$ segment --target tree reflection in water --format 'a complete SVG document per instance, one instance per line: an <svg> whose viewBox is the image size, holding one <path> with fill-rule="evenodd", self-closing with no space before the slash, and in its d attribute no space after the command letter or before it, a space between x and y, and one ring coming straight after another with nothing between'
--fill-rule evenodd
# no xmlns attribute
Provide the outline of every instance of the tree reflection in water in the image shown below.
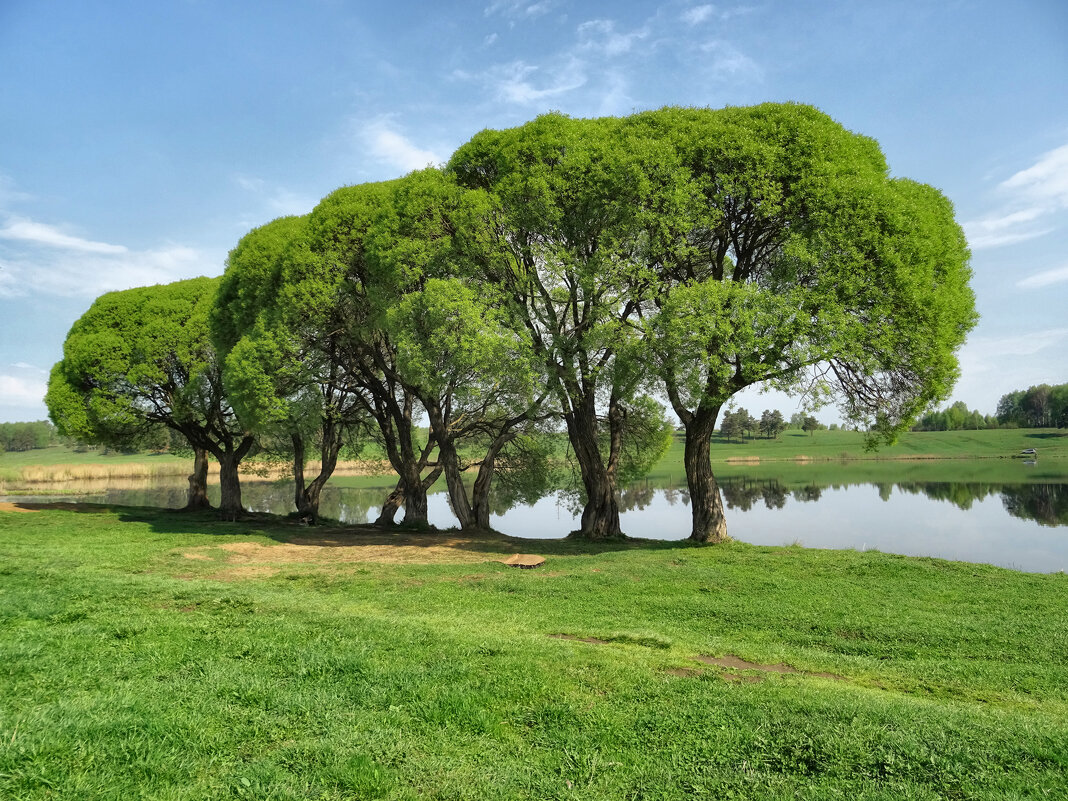
<svg viewBox="0 0 1068 801"><path fill-rule="evenodd" d="M1033 521L1043 526L1068 526L1068 483L915 482L855 482L859 484L872 483L883 500L889 500L894 489L938 501L946 501L963 510L969 510L975 502L999 495L1006 511L1014 517ZM800 485L788 485L777 479L746 476L727 476L718 481L727 508L747 511L760 503L772 510L785 508L788 498L804 503L819 501L826 489L843 485L812 482ZM320 511L322 518L353 524L373 522L389 488L378 487L364 488L328 486L323 489ZM153 486L115 487L104 490L81 488L72 483L69 490L82 500L100 500L106 503L138 506L181 507L185 499L185 484L161 482ZM284 515L292 513L292 482L250 482L243 484L243 500L249 510ZM690 504L686 487L665 487L651 481L641 481L630 485L622 491L620 509L624 512L645 510L656 502L658 493L671 506ZM511 510L533 505L539 498L552 497L554 493L543 488L503 486L492 495L491 513L499 519ZM577 514L583 506L579 491L560 490L555 493L556 505ZM58 500L64 497L58 487L39 500ZM209 484L209 500L218 505L218 486Z"/></svg>

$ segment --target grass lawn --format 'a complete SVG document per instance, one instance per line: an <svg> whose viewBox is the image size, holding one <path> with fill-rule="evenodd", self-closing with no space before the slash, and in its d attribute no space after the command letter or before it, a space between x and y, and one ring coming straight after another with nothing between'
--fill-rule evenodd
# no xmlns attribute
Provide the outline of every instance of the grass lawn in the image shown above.
<svg viewBox="0 0 1068 801"><path fill-rule="evenodd" d="M291 527L271 518L222 524L210 516L87 506L0 513L0 799L572 799L1048 799L1068 797L1068 576L1023 574L992 567L864 552L635 542L599 547L564 541L537 542ZM532 547L549 561L535 570L517 570L493 560Z"/></svg>

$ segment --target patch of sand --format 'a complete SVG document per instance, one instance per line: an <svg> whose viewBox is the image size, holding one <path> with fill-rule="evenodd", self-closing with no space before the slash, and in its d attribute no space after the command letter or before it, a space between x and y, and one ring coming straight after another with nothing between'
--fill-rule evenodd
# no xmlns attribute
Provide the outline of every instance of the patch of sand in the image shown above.
<svg viewBox="0 0 1068 801"><path fill-rule="evenodd" d="M323 564L381 563L392 564L480 563L495 559L501 562L509 556L507 543L488 543L457 536L425 535L357 535L338 532L319 536L293 537L277 544L238 541L181 550L181 555L187 559L203 561L219 561L228 566L245 568L304 563ZM257 574L248 571L249 578Z"/></svg>
<svg viewBox="0 0 1068 801"><path fill-rule="evenodd" d="M17 504L10 502L0 502L0 512L31 513L37 511L36 509L28 508L21 504Z"/></svg>

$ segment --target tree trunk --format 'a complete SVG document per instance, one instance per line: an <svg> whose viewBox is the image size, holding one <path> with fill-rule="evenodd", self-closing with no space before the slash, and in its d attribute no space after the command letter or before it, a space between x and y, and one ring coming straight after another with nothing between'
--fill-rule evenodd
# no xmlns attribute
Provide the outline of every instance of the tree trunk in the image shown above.
<svg viewBox="0 0 1068 801"><path fill-rule="evenodd" d="M395 515L403 503L404 497L404 482L399 480L397 485L391 492L383 504L379 517L375 521L374 525L379 526L386 526L393 525L395 521Z"/></svg>
<svg viewBox="0 0 1068 801"><path fill-rule="evenodd" d="M305 478L304 474L305 456L304 440L301 434L294 432L291 436L293 448L293 462L292 467L294 482L294 504L299 513L303 514L302 510L302 504L305 493Z"/></svg>
<svg viewBox="0 0 1068 801"><path fill-rule="evenodd" d="M469 530L477 526L474 514L463 481L459 457L451 440L438 436L439 460L444 470L451 507L460 524L461 530Z"/></svg>
<svg viewBox="0 0 1068 801"><path fill-rule="evenodd" d="M318 523L318 513L321 491L335 469L342 444L344 428L331 420L325 420L323 424L320 457L321 470L312 482L305 487L303 479L303 468L296 501L298 511L302 519L313 525ZM293 437L296 446L297 434ZM303 447L300 454L303 460Z"/></svg>
<svg viewBox="0 0 1068 801"><path fill-rule="evenodd" d="M504 446L514 438L514 434L508 433L497 437L490 445L484 458L480 465L472 490L472 508L475 526L485 530L490 530L490 495L495 468L496 458Z"/></svg>
<svg viewBox="0 0 1068 801"><path fill-rule="evenodd" d="M587 498L581 519L581 528L573 536L592 540L623 539L619 518L618 492L612 473L606 465L598 447L593 415L582 415L572 412L565 416L570 441L579 466L582 480Z"/></svg>
<svg viewBox="0 0 1068 801"><path fill-rule="evenodd" d="M219 510L223 518L227 520L237 520L244 511L241 499L241 491L238 470L239 460L233 452L223 452L218 458L220 466L220 480L221 498Z"/></svg>
<svg viewBox="0 0 1068 801"><path fill-rule="evenodd" d="M241 499L241 491L238 470L239 464L252 447L255 439L251 436L245 436L235 449L232 444L232 439L226 442L226 449L219 448L213 452L220 465L220 478L221 498L219 510L222 518L228 520L236 520L243 514L244 510Z"/></svg>
<svg viewBox="0 0 1068 801"><path fill-rule="evenodd" d="M718 543L728 540L726 523L721 493L712 471L710 460L710 443L719 410L717 406L697 409L685 424L686 430L684 461L691 503L692 525L690 540L703 543Z"/></svg>
<svg viewBox="0 0 1068 801"><path fill-rule="evenodd" d="M210 508L210 503L207 494L208 454L204 448L194 447L194 470L188 477L188 487L187 502L185 509L190 511Z"/></svg>

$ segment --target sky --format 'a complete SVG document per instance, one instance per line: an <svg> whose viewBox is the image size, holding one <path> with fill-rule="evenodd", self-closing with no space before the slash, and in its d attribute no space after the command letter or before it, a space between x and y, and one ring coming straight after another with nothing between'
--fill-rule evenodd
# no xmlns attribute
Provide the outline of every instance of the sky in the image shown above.
<svg viewBox="0 0 1068 801"><path fill-rule="evenodd" d="M961 377L950 399L991 414L1000 396L1013 389L1068 380L1068 4L1062 0L899 0L774 0L741 3L514 0L415 2L139 0L0 0L0 422L44 419L46 379L71 325L102 292L222 273L227 253L248 230L285 214L303 214L338 186L391 178L445 160L479 129L516 126L552 109L577 117L620 115L670 105L709 107L789 100L815 105L849 129L878 140L894 175L931 184L949 196L969 240L980 321L960 353ZM797 412L796 400L749 390L738 402L758 414L764 407Z"/></svg>

